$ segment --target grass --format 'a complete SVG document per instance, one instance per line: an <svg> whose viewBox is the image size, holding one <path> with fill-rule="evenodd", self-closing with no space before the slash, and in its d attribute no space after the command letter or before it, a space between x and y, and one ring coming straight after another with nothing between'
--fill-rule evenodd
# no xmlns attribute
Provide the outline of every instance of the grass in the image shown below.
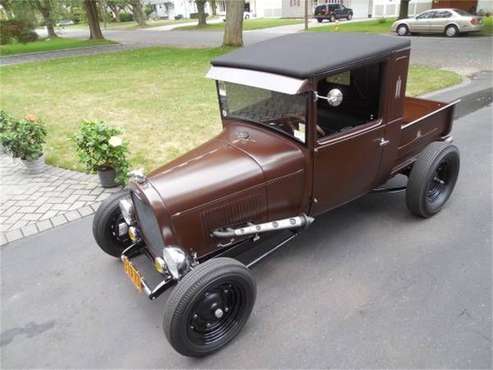
<svg viewBox="0 0 493 370"><path fill-rule="evenodd" d="M203 77L209 68L209 61L227 50L219 48L211 49L150 48L84 57L73 57L42 62L5 66L0 69L0 81L2 88L0 96L0 107L18 118L32 112L42 119L47 126L48 136L45 148L48 162L61 167L82 170L74 154L74 146L69 137L77 130L81 119L100 119L125 130L131 154L130 159L134 167L143 167L149 170L172 159L209 139L220 131L220 120L214 82ZM460 82L460 77L453 73L426 67L413 66L409 73L408 94L415 95L441 88Z"/></svg>
<svg viewBox="0 0 493 370"><path fill-rule="evenodd" d="M327 24L326 26L315 27L310 29L310 31L317 32L356 32L379 33L387 33L391 31L391 26L395 20L394 18L386 19L383 18L379 19L375 19L367 21L347 23L343 21L340 22Z"/></svg>
<svg viewBox="0 0 493 370"><path fill-rule="evenodd" d="M104 32L106 30L134 30L138 29L156 27L168 25L178 24L196 21L196 20L185 18L177 20L156 20L158 21L148 20L146 21L146 25L142 26L138 25L135 21L121 22L108 22L106 25L106 29L103 22L100 23L101 30ZM81 23L73 25L65 26L61 29L88 29L88 25L84 23ZM213 19L213 17L208 17L208 20Z"/></svg>
<svg viewBox="0 0 493 370"><path fill-rule="evenodd" d="M0 45L0 55L10 55L27 53L38 52L44 52L64 49L68 49L101 45L114 44L114 42L109 40L85 40L65 38L53 38L51 39L44 39L24 44L18 43L4 45Z"/></svg>
<svg viewBox="0 0 493 370"><path fill-rule="evenodd" d="M259 18L257 19L252 19L244 20L243 25L243 29L244 31L276 27L303 23L303 20L299 19L281 19ZM176 28L176 30L196 30L215 31L219 31L224 30L224 22L219 22L221 23L207 24L206 26L200 27L196 25L190 26L184 26Z"/></svg>

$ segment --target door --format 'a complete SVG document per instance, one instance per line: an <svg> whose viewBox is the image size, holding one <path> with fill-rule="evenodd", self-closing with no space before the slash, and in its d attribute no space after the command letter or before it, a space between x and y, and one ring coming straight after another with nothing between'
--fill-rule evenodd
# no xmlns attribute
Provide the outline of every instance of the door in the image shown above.
<svg viewBox="0 0 493 370"><path fill-rule="evenodd" d="M314 201L312 213L316 215L341 205L366 193L372 189L380 167L382 148L386 143L380 118L356 128L350 132L328 138L317 143L314 154Z"/></svg>
<svg viewBox="0 0 493 370"><path fill-rule="evenodd" d="M446 10L438 10L434 12L434 15L430 22L429 32L436 33L442 33L445 31L445 27L449 22L449 18L453 17L450 11Z"/></svg>
<svg viewBox="0 0 493 370"><path fill-rule="evenodd" d="M431 21L433 18L435 11L428 11L423 13L422 13L409 23L411 32L423 33L427 33L430 32L430 27Z"/></svg>

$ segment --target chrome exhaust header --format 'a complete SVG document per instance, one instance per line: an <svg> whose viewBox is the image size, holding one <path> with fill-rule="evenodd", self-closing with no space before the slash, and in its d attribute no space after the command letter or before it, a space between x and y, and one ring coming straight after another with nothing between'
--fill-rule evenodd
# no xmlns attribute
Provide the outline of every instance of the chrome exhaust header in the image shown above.
<svg viewBox="0 0 493 370"><path fill-rule="evenodd" d="M288 229L295 229L309 226L314 220L314 218L304 214L299 216L277 220L260 224L250 224L244 227L233 229L234 228L219 229L212 231L212 236L219 238L231 238L262 233L279 230Z"/></svg>

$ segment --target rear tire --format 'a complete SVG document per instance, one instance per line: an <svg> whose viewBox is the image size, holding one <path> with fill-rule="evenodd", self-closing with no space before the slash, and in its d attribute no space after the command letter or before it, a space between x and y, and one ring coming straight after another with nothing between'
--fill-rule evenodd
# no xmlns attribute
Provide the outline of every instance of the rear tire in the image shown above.
<svg viewBox="0 0 493 370"><path fill-rule="evenodd" d="M220 349L237 336L248 319L254 305L256 296L256 284L251 272L246 266L231 258L215 258L198 265L182 279L171 293L167 302L163 322L163 330L169 342L176 351L185 356L202 357Z"/></svg>
<svg viewBox="0 0 493 370"><path fill-rule="evenodd" d="M94 238L101 249L106 253L114 257L120 257L123 250L132 244L131 240L126 236L122 237L118 235L118 224L124 222L119 206L119 201L129 195L127 190L123 190L112 195L103 201L99 207L94 217L92 228Z"/></svg>
<svg viewBox="0 0 493 370"><path fill-rule="evenodd" d="M445 31L445 35L448 37L455 37L459 35L459 31L457 27L454 25L450 25L446 27Z"/></svg>
<svg viewBox="0 0 493 370"><path fill-rule="evenodd" d="M323 19L321 18L317 18L318 23L322 23L323 21Z"/></svg>
<svg viewBox="0 0 493 370"><path fill-rule="evenodd" d="M441 142L433 142L426 147L419 155L411 171L406 192L406 203L409 210L415 215L420 217L427 218L432 216L440 211L452 193L458 177L460 166L460 157L458 148L456 146Z"/></svg>

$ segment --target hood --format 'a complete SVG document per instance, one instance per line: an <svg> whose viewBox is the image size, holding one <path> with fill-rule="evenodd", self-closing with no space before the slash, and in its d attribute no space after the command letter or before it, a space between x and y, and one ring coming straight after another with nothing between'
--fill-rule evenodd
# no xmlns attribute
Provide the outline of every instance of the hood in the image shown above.
<svg viewBox="0 0 493 370"><path fill-rule="evenodd" d="M149 182L159 194L166 207L171 215L176 214L218 199L226 195L264 184L269 181L296 171L304 167L304 158L302 150L291 140L278 133L255 125L235 123L229 123L219 135L195 149L167 164L157 169L148 175Z"/></svg>

